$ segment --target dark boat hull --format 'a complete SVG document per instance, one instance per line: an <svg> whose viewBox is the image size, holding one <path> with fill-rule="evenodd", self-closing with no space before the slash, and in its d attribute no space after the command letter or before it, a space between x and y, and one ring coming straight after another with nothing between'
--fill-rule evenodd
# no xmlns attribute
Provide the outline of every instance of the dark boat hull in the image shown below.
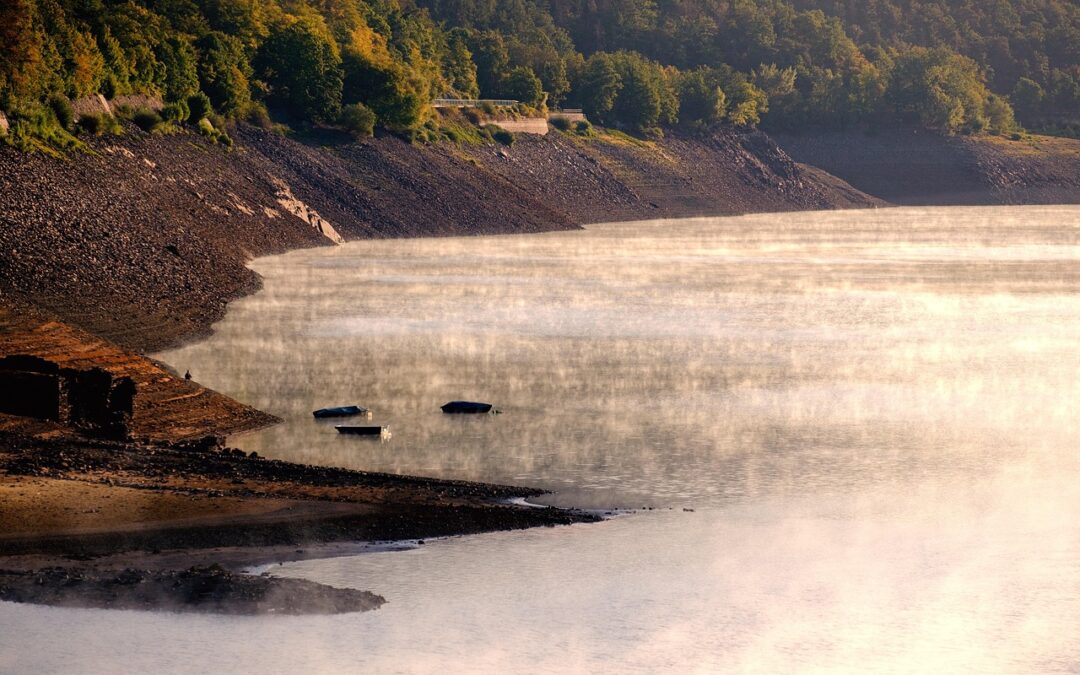
<svg viewBox="0 0 1080 675"><path fill-rule="evenodd" d="M380 426L348 426L341 425L334 427L340 434L370 436L380 436L387 432L387 428Z"/></svg>
<svg viewBox="0 0 1080 675"><path fill-rule="evenodd" d="M492 412L492 404L464 401L452 401L440 407L445 414L480 414Z"/></svg>
<svg viewBox="0 0 1080 675"><path fill-rule="evenodd" d="M342 407L325 408L314 411L313 416L318 419L341 417L346 417L358 415L371 415L368 409L357 406L340 406Z"/></svg>

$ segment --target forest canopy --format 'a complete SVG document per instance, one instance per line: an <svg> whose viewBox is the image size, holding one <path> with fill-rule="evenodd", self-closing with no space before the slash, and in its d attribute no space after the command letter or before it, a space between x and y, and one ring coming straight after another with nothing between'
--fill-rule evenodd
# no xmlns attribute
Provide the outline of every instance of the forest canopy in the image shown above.
<svg viewBox="0 0 1080 675"><path fill-rule="evenodd" d="M674 126L703 127L718 123L792 129L913 124L947 133L1011 132L1019 126L1075 135L1080 128L1080 6L1070 0L867 0L856 3L834 0L5 0L0 6L0 108L15 118L51 113L61 124L70 125L64 102L100 93L107 98L137 93L158 95L187 113L192 97L205 97L217 115L267 119L267 112L292 124L323 124L408 130L431 117L431 100L442 97L515 99L532 109L573 106L600 124L648 134Z"/></svg>

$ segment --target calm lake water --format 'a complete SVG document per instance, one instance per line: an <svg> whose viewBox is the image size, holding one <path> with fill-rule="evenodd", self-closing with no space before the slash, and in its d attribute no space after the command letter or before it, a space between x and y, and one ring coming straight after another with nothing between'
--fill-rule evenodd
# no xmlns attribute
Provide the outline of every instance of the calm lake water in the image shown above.
<svg viewBox="0 0 1080 675"><path fill-rule="evenodd" d="M159 356L182 373L287 420L283 425L233 440L266 456L365 469L540 486L556 491L548 504L649 509L598 524L432 541L410 550L274 565L273 573L374 590L390 600L379 612L338 617L245 619L56 609L0 604L0 671L493 672L1080 672L1080 206L811 213L597 225L580 232L508 237L363 242L258 260L252 266L266 278L264 291L235 303L211 339ZM357 403L394 433L388 441L343 437L310 418L313 408ZM502 416L442 416L438 406L454 398L494 402Z"/></svg>

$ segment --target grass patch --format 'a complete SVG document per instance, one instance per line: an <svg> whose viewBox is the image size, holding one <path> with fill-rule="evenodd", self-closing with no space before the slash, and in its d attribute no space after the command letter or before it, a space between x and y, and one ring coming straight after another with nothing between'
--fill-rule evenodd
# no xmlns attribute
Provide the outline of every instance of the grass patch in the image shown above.
<svg viewBox="0 0 1080 675"><path fill-rule="evenodd" d="M650 149L654 148L654 144L646 139L638 138L619 130L615 129L601 128L596 136L601 140L609 143L615 145L631 146L644 149Z"/></svg>
<svg viewBox="0 0 1080 675"><path fill-rule="evenodd" d="M10 128L7 134L0 136L2 142L26 152L40 152L56 157L62 157L64 152L72 150L84 150L88 147L63 127L52 107L32 104L15 105L7 112Z"/></svg>

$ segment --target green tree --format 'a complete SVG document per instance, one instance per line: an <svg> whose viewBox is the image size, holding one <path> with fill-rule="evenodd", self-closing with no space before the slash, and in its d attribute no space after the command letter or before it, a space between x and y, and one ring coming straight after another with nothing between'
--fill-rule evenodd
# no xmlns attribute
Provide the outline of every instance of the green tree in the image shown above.
<svg viewBox="0 0 1080 675"><path fill-rule="evenodd" d="M1039 118L1042 113L1046 96L1043 87L1030 78L1022 77L1017 83L1010 97L1021 119L1027 121L1033 121Z"/></svg>
<svg viewBox="0 0 1080 675"><path fill-rule="evenodd" d="M1005 98L992 94L987 97L985 111L990 130L996 133L1008 133L1014 131L1017 126L1013 109Z"/></svg>
<svg viewBox="0 0 1080 675"><path fill-rule="evenodd" d="M913 116L924 126L952 133L963 130L976 131L984 130L990 124L984 112L988 93L979 67L970 59L943 48L936 49L914 48L897 56L887 97L898 113Z"/></svg>
<svg viewBox="0 0 1080 675"><path fill-rule="evenodd" d="M477 78L477 66L473 59L473 55L468 46L465 32L457 28L449 36L444 54L442 67L451 93L454 93L461 97L471 99L480 97L480 90Z"/></svg>
<svg viewBox="0 0 1080 675"><path fill-rule="evenodd" d="M270 102L303 119L314 121L332 121L337 119L341 109L343 84L342 60L337 46L326 29L306 20L298 20L273 30L260 48L256 59L261 77L271 87L269 97Z"/></svg>
<svg viewBox="0 0 1080 675"><path fill-rule="evenodd" d="M211 32L199 39L196 44L199 54L197 65L198 82L201 90L207 94L214 107L223 114L232 116L241 113L247 109L251 100L251 90L249 80L251 68L242 44L239 39L219 32Z"/></svg>
<svg viewBox="0 0 1080 675"><path fill-rule="evenodd" d="M645 131L656 127L661 115L661 91L654 73L650 72L648 64L639 56L627 53L621 53L616 61L617 67L622 84L610 114L610 120L640 131Z"/></svg>
<svg viewBox="0 0 1080 675"><path fill-rule="evenodd" d="M701 68L683 74L679 81L680 116L685 121L693 121L712 124L725 118L727 102L726 96L718 81L708 69Z"/></svg>
<svg viewBox="0 0 1080 675"><path fill-rule="evenodd" d="M605 53L598 53L590 57L586 62L578 82L575 87L575 94L582 107L583 111L587 116L600 120L604 119L612 109L622 87L622 80L611 56Z"/></svg>
<svg viewBox="0 0 1080 675"><path fill-rule="evenodd" d="M35 88L35 82L40 82L40 73L42 66L43 33L35 29L33 6L30 0L8 0L0 4L0 108L8 108L14 99L30 95Z"/></svg>
<svg viewBox="0 0 1080 675"><path fill-rule="evenodd" d="M209 97L204 92L198 92L187 98L187 105L189 113L188 119L193 123L197 124L202 120L206 118L214 111Z"/></svg>
<svg viewBox="0 0 1080 675"><path fill-rule="evenodd" d="M393 62L381 63L369 56L352 51L346 51L343 60L344 80L343 99L347 104L362 102L376 114L380 123L391 129L406 129L415 125L421 118L429 102L423 91L423 83L405 68Z"/></svg>
<svg viewBox="0 0 1080 675"><path fill-rule="evenodd" d="M510 58L505 42L499 33L492 31L470 33L468 40L468 46L473 56L477 71L476 75L480 93L484 97L496 97L501 87L501 83L509 68Z"/></svg>
<svg viewBox="0 0 1080 675"><path fill-rule="evenodd" d="M160 59L164 67L164 95L167 101L182 101L199 90L200 84L197 68L197 58L194 48L189 40L178 35L170 35L163 40L158 51Z"/></svg>
<svg viewBox="0 0 1080 675"><path fill-rule="evenodd" d="M501 94L508 98L519 101L531 107L537 107L544 102L544 93L542 83L532 70L526 67L519 66L511 70L509 74L504 78L501 87Z"/></svg>

